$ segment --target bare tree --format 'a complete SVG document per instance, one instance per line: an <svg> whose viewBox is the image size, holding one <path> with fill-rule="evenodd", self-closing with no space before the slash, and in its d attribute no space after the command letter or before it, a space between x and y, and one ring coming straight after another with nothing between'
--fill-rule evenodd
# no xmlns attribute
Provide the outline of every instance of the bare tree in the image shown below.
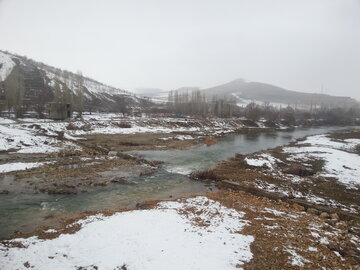
<svg viewBox="0 0 360 270"><path fill-rule="evenodd" d="M15 113L15 117L17 118L22 116L22 109L25 90L25 85L23 75L22 75L18 66L15 66L10 74L7 78L4 83L5 87L5 95L7 102L8 106L9 116L10 118L11 109L13 109Z"/></svg>
<svg viewBox="0 0 360 270"><path fill-rule="evenodd" d="M256 103L252 102L248 104L245 109L245 116L249 119L255 121L259 120L260 118L261 113L261 109Z"/></svg>
<svg viewBox="0 0 360 270"><path fill-rule="evenodd" d="M82 72L79 69L77 72L76 80L77 86L78 106L78 112L80 117L82 117L82 114L84 110L84 92L83 94L84 88L84 80Z"/></svg>

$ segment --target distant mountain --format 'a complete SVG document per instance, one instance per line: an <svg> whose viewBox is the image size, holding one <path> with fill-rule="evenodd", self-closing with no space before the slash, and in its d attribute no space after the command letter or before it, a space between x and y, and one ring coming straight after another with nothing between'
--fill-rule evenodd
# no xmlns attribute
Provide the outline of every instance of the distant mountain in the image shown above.
<svg viewBox="0 0 360 270"><path fill-rule="evenodd" d="M277 106L288 106L286 105L296 106L300 108L308 108L316 106L318 107L322 105L333 107L342 106L350 107L359 105L358 101L349 97L340 97L321 94L306 93L288 90L270 84L255 82L247 82L242 79L238 79L227 83L213 87L201 90L209 97L214 96L231 98L236 99L238 105L245 105L252 101L259 103L269 102Z"/></svg>
<svg viewBox="0 0 360 270"><path fill-rule="evenodd" d="M166 90L158 88L137 88L132 90L132 91L138 95L143 97L147 97L154 102L159 103L164 103L168 101L168 97L170 90ZM180 93L186 92L190 93L194 90L198 90L200 88L198 87L182 87L180 88L174 89Z"/></svg>
<svg viewBox="0 0 360 270"><path fill-rule="evenodd" d="M59 69L30 59L7 52L0 51L0 94L4 89L4 82L9 76L16 66L24 77L25 85L25 98L30 101L44 94L48 97L48 102L51 102L55 91L55 85L59 85L62 91L69 90L75 99L79 96L78 87L78 83L79 75L68 71ZM149 104L148 99L139 97L134 94L127 91L110 86L99 82L93 79L84 76L83 79L84 92L83 90L85 108L93 110L108 111L118 111L122 107L126 106L130 109L145 106Z"/></svg>

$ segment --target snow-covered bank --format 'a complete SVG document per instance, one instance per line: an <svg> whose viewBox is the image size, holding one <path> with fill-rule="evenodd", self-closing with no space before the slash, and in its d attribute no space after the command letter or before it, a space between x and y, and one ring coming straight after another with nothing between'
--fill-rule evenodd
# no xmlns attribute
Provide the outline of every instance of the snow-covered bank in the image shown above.
<svg viewBox="0 0 360 270"><path fill-rule="evenodd" d="M270 153L255 154L250 157L246 157L245 160L248 165L266 169L273 174L286 177L281 171L280 165L292 166L291 161L309 168L303 170L307 170L311 171L311 165L307 163L315 160L319 160L325 162L321 170L315 174L316 177L336 179L348 188L357 189L360 184L360 156L357 152L356 148L360 143L360 139L355 139L335 140L325 134L321 135L316 135L308 137L282 149L282 151L286 156L286 160L281 160L276 158ZM293 175L289 180L296 182L303 181L300 176Z"/></svg>
<svg viewBox="0 0 360 270"><path fill-rule="evenodd" d="M233 158L219 164L210 172L226 186L234 187L234 189L247 190L274 198L284 198L291 201L296 201L304 205L321 208L319 211L336 212L349 216L360 213L360 131L355 129L346 131L340 131L328 134L310 136L293 142L288 145L246 155L237 155Z"/></svg>
<svg viewBox="0 0 360 270"><path fill-rule="evenodd" d="M12 163L2 164L0 166L0 173L4 173L14 171L24 170L38 167L43 165L47 163L41 162L30 162L26 163L20 162L14 162L16 163Z"/></svg>
<svg viewBox="0 0 360 270"><path fill-rule="evenodd" d="M9 242L21 242L26 248L7 247L0 244L0 269L26 269L26 265L35 269L80 269L118 269L140 269L234 269L249 261L253 257L249 246L254 240L252 236L243 235L239 233L247 223L243 218L244 213L224 207L219 203L204 197L197 197L190 199L172 202L162 202L154 209L123 212L107 217L101 215L91 216L77 223L83 225L79 231L73 234L63 234L53 240L43 240L33 237L26 239L15 239Z"/></svg>
<svg viewBox="0 0 360 270"><path fill-rule="evenodd" d="M63 121L58 121L35 119L24 119L12 120L4 118L0 118L0 151L6 151L11 150L20 153L45 153L56 152L62 149L67 148L77 149L76 145L76 141L83 138L79 136L102 134L121 134L154 133L164 133L164 134L177 132L184 133L196 133L194 137L182 134L173 136L174 140L190 140L198 138L205 135L215 136L236 131L247 126L239 119L188 119L166 118L124 118L119 114L95 114L91 115L85 115L83 120ZM263 127L260 122L257 127Z"/></svg>
<svg viewBox="0 0 360 270"><path fill-rule="evenodd" d="M291 155L290 159L297 161L301 160L303 161L307 161L311 159L315 159L324 160L325 164L323 169L317 176L328 178L334 178L336 179L349 188L357 188L360 184L360 155L355 152L355 147L360 144L360 139L348 139L341 141L336 141L325 135L317 135L309 137L304 141L300 142L296 145L298 147L288 147L283 150L286 153L292 154Z"/></svg>
<svg viewBox="0 0 360 270"><path fill-rule="evenodd" d="M0 125L0 151L4 151L13 150L19 153L47 153L56 152L61 149L68 148L74 148L79 148L71 142L67 141L60 141L54 137L56 133L52 132L52 134L47 134L48 136L39 133L39 129L34 128L32 125L9 124L7 125Z"/></svg>

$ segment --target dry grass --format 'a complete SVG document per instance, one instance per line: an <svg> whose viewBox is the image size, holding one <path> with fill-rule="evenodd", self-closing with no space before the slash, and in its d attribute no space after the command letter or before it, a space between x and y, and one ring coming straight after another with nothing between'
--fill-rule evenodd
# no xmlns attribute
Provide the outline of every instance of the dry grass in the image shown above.
<svg viewBox="0 0 360 270"><path fill-rule="evenodd" d="M329 137L333 139L339 140L354 139L360 139L360 131L349 131L347 132L335 132L330 134Z"/></svg>
<svg viewBox="0 0 360 270"><path fill-rule="evenodd" d="M206 137L208 138L205 138L203 142L205 143L203 144L210 145L217 144L218 142L219 141L215 138L211 137Z"/></svg>
<svg viewBox="0 0 360 270"><path fill-rule="evenodd" d="M303 177L306 176L310 176L315 174L315 172L312 168L308 168L304 166L300 165L291 165L291 166L283 170L284 173L289 174L295 175Z"/></svg>
<svg viewBox="0 0 360 270"><path fill-rule="evenodd" d="M203 171L197 171L190 174L190 178L197 180L201 180L215 181L219 180L217 175L215 174L213 170L205 170Z"/></svg>
<svg viewBox="0 0 360 270"><path fill-rule="evenodd" d="M69 123L66 127L67 130L78 130L89 131L91 130L91 126L87 124L84 124L80 126L77 126L72 123Z"/></svg>
<svg viewBox="0 0 360 270"><path fill-rule="evenodd" d="M360 144L358 144L355 148L356 153L360 155Z"/></svg>

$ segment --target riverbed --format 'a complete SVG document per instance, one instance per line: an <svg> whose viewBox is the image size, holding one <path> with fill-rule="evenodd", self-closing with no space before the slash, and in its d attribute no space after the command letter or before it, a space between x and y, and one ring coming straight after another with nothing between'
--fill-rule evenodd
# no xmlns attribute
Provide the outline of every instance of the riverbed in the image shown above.
<svg viewBox="0 0 360 270"><path fill-rule="evenodd" d="M210 146L202 145L186 150L146 151L133 151L128 153L150 160L159 160L164 162L163 166L153 174L127 179L126 184L114 184L104 187L94 187L84 193L73 195L56 195L27 193L0 195L0 238L7 238L16 231L29 232L41 225L54 225L60 217L75 216L83 211L112 209L133 208L138 203L148 200L160 200L207 192L216 188L207 184L189 179L187 175L193 171L198 170L209 169L217 163L233 156L237 153L246 154L286 144L294 140L305 136L325 133L341 129L346 129L346 127L327 127L325 128L299 128L289 131L273 131L253 132L241 134L229 134L219 139L218 143Z"/></svg>

